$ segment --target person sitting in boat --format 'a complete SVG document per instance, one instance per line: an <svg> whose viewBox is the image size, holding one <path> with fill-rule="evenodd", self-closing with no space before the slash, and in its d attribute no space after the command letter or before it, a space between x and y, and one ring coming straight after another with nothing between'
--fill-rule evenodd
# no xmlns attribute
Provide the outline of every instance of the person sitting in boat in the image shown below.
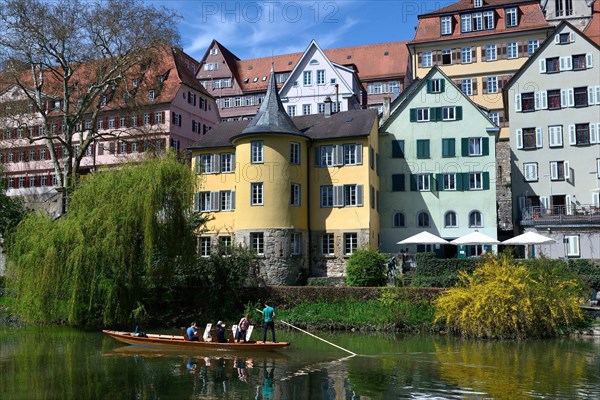
<svg viewBox="0 0 600 400"><path fill-rule="evenodd" d="M241 339L245 342L246 342L247 330L251 322L250 318L248 314L246 314L240 321L238 325L237 336L236 334L236 337L238 343Z"/></svg>
<svg viewBox="0 0 600 400"><path fill-rule="evenodd" d="M197 333L196 322L192 322L189 328L187 328L187 333L186 331L189 340L192 341L199 341L199 336L198 338Z"/></svg>
<svg viewBox="0 0 600 400"><path fill-rule="evenodd" d="M226 343L228 342L225 336L226 332L225 327L226 326L222 321L218 321L217 326L217 332L216 330L217 335L217 339L219 343Z"/></svg>

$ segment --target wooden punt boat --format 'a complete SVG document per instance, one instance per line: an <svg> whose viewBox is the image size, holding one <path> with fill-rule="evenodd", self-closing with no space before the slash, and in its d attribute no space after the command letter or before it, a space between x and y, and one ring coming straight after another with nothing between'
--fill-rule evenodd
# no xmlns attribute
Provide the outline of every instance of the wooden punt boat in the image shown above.
<svg viewBox="0 0 600 400"><path fill-rule="evenodd" d="M126 332L107 330L102 330L102 332L121 342L133 345L169 348L207 350L220 350L243 351L270 351L287 347L292 343L288 342L267 342L265 343L254 341L236 343L234 342L222 343L184 340L183 335L146 334L147 337L134 336L134 332Z"/></svg>

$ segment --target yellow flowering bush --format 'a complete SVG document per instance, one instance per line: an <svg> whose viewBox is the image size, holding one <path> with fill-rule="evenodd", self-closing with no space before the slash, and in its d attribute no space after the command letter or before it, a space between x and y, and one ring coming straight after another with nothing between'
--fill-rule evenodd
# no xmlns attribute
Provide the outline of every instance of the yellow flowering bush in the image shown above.
<svg viewBox="0 0 600 400"><path fill-rule="evenodd" d="M552 265L543 259L527 267L517 262L508 254L502 254L498 256L487 255L471 275L460 271L460 281L457 286L448 290L435 301L436 311L436 322L444 323L449 331L467 337L509 339L552 337L567 332L581 322L583 318L579 306L582 301L582 289L575 276L560 266Z"/></svg>

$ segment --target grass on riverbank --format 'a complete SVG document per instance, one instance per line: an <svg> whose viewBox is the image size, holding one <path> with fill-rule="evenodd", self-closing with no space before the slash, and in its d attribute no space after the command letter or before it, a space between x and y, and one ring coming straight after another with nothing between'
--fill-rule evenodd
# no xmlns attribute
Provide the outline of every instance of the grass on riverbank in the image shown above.
<svg viewBox="0 0 600 400"><path fill-rule="evenodd" d="M357 300L328 303L321 302L315 303L303 302L290 309L278 309L277 318L301 327L308 327L320 329L350 330L350 329L378 331L431 331L436 330L436 326L433 322L435 313L433 306L427 303L413 303L406 301L399 301L389 306L378 300L358 301Z"/></svg>

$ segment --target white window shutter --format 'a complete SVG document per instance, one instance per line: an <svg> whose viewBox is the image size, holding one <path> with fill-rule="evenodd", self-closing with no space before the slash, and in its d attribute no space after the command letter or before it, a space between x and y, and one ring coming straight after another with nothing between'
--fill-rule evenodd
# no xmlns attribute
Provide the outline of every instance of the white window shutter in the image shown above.
<svg viewBox="0 0 600 400"><path fill-rule="evenodd" d="M561 108L565 108L568 107L568 96L567 89L562 89L560 90L561 94Z"/></svg>
<svg viewBox="0 0 600 400"><path fill-rule="evenodd" d="M566 70L572 70L573 68L572 62L572 58L571 56L567 56L566 58L565 56L566 62Z"/></svg>
<svg viewBox="0 0 600 400"><path fill-rule="evenodd" d="M595 207L600 207L600 193L596 192L593 192L592 195L592 205Z"/></svg>
<svg viewBox="0 0 600 400"><path fill-rule="evenodd" d="M595 88L590 86L587 90L588 92L588 105L593 105L596 103L595 96Z"/></svg>
<svg viewBox="0 0 600 400"><path fill-rule="evenodd" d="M236 197L236 193L235 191L231 191L231 209L233 210L235 209Z"/></svg>
<svg viewBox="0 0 600 400"><path fill-rule="evenodd" d="M540 94L541 105L541 109L546 109L548 108L547 99L547 91L541 91Z"/></svg>
<svg viewBox="0 0 600 400"><path fill-rule="evenodd" d="M523 140L522 129L516 129L516 139L517 149L522 149L523 147Z"/></svg>
<svg viewBox="0 0 600 400"><path fill-rule="evenodd" d="M570 40L570 43L574 43L575 41L575 34L574 32L570 32L569 36Z"/></svg>
<svg viewBox="0 0 600 400"><path fill-rule="evenodd" d="M550 162L550 176L552 180L554 180L558 179L558 167L557 162Z"/></svg>
<svg viewBox="0 0 600 400"><path fill-rule="evenodd" d="M593 144L597 143L598 139L598 133L597 128L599 124L595 123L590 123L589 125L590 139L590 143Z"/></svg>
<svg viewBox="0 0 600 400"><path fill-rule="evenodd" d="M216 191L212 192L210 192L210 210L213 211L219 211L220 205L220 192Z"/></svg>
<svg viewBox="0 0 600 400"><path fill-rule="evenodd" d="M220 171L220 154L213 154L212 157L212 172L215 173L219 173Z"/></svg>
<svg viewBox="0 0 600 400"><path fill-rule="evenodd" d="M522 110L521 107L521 95L522 94L518 93L516 94L515 95L515 111L517 111L517 112Z"/></svg>
<svg viewBox="0 0 600 400"><path fill-rule="evenodd" d="M576 145L576 132L575 125L570 125L568 126L569 134L569 144L572 145Z"/></svg>
<svg viewBox="0 0 600 400"><path fill-rule="evenodd" d="M195 158L196 174L200 174L202 171L201 155L197 155Z"/></svg>
<svg viewBox="0 0 600 400"><path fill-rule="evenodd" d="M232 153L231 158L231 171L235 171L236 169L236 162L235 153Z"/></svg>
<svg viewBox="0 0 600 400"><path fill-rule="evenodd" d="M535 92L534 95L534 109L536 110L540 110L541 108L541 101L540 96L541 98L541 93L539 92Z"/></svg>
<svg viewBox="0 0 600 400"><path fill-rule="evenodd" d="M536 128L536 147L538 148L542 148L543 146L543 130L541 127L537 127L539 128Z"/></svg>
<svg viewBox="0 0 600 400"><path fill-rule="evenodd" d="M540 196L540 202L542 209L542 214L546 214L549 207L549 197L545 196Z"/></svg>
<svg viewBox="0 0 600 400"><path fill-rule="evenodd" d="M540 59L539 62L539 72L542 73L546 73L546 59Z"/></svg>
<svg viewBox="0 0 600 400"><path fill-rule="evenodd" d="M363 161L363 153L362 144L356 144L356 164L358 165L362 165Z"/></svg>
<svg viewBox="0 0 600 400"><path fill-rule="evenodd" d="M587 54L586 55L586 68L593 68L593 54L589 53Z"/></svg>
<svg viewBox="0 0 600 400"><path fill-rule="evenodd" d="M600 105L600 86L596 86L594 87L595 97L596 103L594 104Z"/></svg>
<svg viewBox="0 0 600 400"><path fill-rule="evenodd" d="M574 107L574 90L573 88L569 88L568 90L567 88L568 102L568 106L570 107Z"/></svg>
<svg viewBox="0 0 600 400"><path fill-rule="evenodd" d="M333 203L334 207L343 207L344 205L344 186L340 185L341 186L334 186L333 197Z"/></svg>
<svg viewBox="0 0 600 400"><path fill-rule="evenodd" d="M572 215L573 212L571 198L570 194L565 196L566 208L566 212L568 215Z"/></svg>
<svg viewBox="0 0 600 400"><path fill-rule="evenodd" d="M200 211L200 193L196 192L195 194L194 192L194 211L196 212Z"/></svg>
<svg viewBox="0 0 600 400"><path fill-rule="evenodd" d="M344 146L342 145L337 145L335 146L334 161L334 165L340 166L344 165Z"/></svg>
<svg viewBox="0 0 600 400"><path fill-rule="evenodd" d="M557 35L555 35L554 39L554 43L556 44L560 44L560 37L557 33Z"/></svg>
<svg viewBox="0 0 600 400"><path fill-rule="evenodd" d="M564 174L565 180L570 180L571 178L571 174L570 165L569 161L564 161Z"/></svg>
<svg viewBox="0 0 600 400"><path fill-rule="evenodd" d="M357 206L363 206L364 204L364 186L362 185L356 185L356 192Z"/></svg>
<svg viewBox="0 0 600 400"><path fill-rule="evenodd" d="M565 71L566 69L566 57L560 57L559 62L559 71Z"/></svg>
<svg viewBox="0 0 600 400"><path fill-rule="evenodd" d="M597 160L597 177L600 178L600 158L598 159Z"/></svg>

